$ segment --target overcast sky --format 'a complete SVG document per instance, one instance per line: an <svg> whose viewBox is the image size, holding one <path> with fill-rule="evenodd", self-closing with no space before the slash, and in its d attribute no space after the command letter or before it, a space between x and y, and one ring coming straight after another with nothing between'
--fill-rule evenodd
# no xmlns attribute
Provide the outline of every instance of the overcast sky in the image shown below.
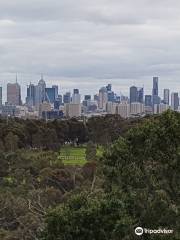
<svg viewBox="0 0 180 240"><path fill-rule="evenodd" d="M180 0L50 0L0 0L0 84L5 90L7 82L14 82L17 71L19 81L22 85L23 95L25 91L26 86L30 81L36 83L39 79L42 72L48 85L54 84L58 84L61 88L63 92L79 86L82 93L94 93L102 86L109 82L113 84L114 90L118 93L122 92L128 94L128 87L132 84L139 86L144 85L147 92L150 92L152 85L152 76L160 76L160 88L168 87L180 92Z"/></svg>

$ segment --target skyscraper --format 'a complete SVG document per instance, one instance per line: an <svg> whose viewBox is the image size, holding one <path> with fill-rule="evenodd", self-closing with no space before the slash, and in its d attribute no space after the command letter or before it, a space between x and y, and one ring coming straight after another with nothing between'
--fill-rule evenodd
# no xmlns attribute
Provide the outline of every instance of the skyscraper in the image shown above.
<svg viewBox="0 0 180 240"><path fill-rule="evenodd" d="M150 95L145 95L145 106L152 107L152 96Z"/></svg>
<svg viewBox="0 0 180 240"><path fill-rule="evenodd" d="M22 101L21 103L21 88L20 86L17 82L13 84L9 83L7 85L7 100L8 104L16 105L17 106L21 105Z"/></svg>
<svg viewBox="0 0 180 240"><path fill-rule="evenodd" d="M58 95L59 89L57 85L54 85L51 87L55 89L55 99L59 98L58 97Z"/></svg>
<svg viewBox="0 0 180 240"><path fill-rule="evenodd" d="M170 105L169 104L170 90L168 89L164 89L164 99L163 97L164 104Z"/></svg>
<svg viewBox="0 0 180 240"><path fill-rule="evenodd" d="M85 95L84 98L85 101L90 101L91 99L91 95Z"/></svg>
<svg viewBox="0 0 180 240"><path fill-rule="evenodd" d="M72 97L72 103L75 104L80 104L81 102L81 95L79 93L79 89L74 89Z"/></svg>
<svg viewBox="0 0 180 240"><path fill-rule="evenodd" d="M35 104L37 107L41 106L39 105L45 101L45 99L46 91L45 93L46 85L46 84L44 80L43 81L43 76L42 76L40 81L39 81L37 86L35 88Z"/></svg>
<svg viewBox="0 0 180 240"><path fill-rule="evenodd" d="M179 97L177 92L173 92L171 95L171 109L175 111L178 110L179 104Z"/></svg>
<svg viewBox="0 0 180 240"><path fill-rule="evenodd" d="M27 105L33 107L31 106L35 106L35 85L30 83L30 84L27 88L27 92L26 103Z"/></svg>
<svg viewBox="0 0 180 240"><path fill-rule="evenodd" d="M144 103L144 88L139 88L137 92L137 102Z"/></svg>
<svg viewBox="0 0 180 240"><path fill-rule="evenodd" d="M159 81L158 77L153 77L153 82L152 97L152 102L153 108L155 104L160 104L160 99L158 95L158 81Z"/></svg>
<svg viewBox="0 0 180 240"><path fill-rule="evenodd" d="M153 96L158 96L158 81L159 81L158 77L153 77Z"/></svg>
<svg viewBox="0 0 180 240"><path fill-rule="evenodd" d="M2 87L0 87L0 108L2 105Z"/></svg>
<svg viewBox="0 0 180 240"><path fill-rule="evenodd" d="M130 88L130 103L137 102L138 100L138 91L137 87L133 86L131 87Z"/></svg>
<svg viewBox="0 0 180 240"><path fill-rule="evenodd" d="M99 105L99 109L101 109L105 111L106 109L106 105L108 101L108 97L107 88L106 87L102 87L99 91L99 103L98 101Z"/></svg>
<svg viewBox="0 0 180 240"><path fill-rule="evenodd" d="M94 96L94 101L98 101L97 102L99 101L99 96L100 95L96 94Z"/></svg>
<svg viewBox="0 0 180 240"><path fill-rule="evenodd" d="M55 102L56 96L56 88L52 88L54 87L50 88L45 88L45 100L48 102L53 104Z"/></svg>
<svg viewBox="0 0 180 240"><path fill-rule="evenodd" d="M111 92L112 90L112 85L110 84L109 83L106 87L108 92Z"/></svg>
<svg viewBox="0 0 180 240"><path fill-rule="evenodd" d="M74 89L73 92L73 94L79 94L79 89Z"/></svg>
<svg viewBox="0 0 180 240"><path fill-rule="evenodd" d="M55 101L54 103L54 107L56 110L60 110L59 109L62 104L62 95L58 95L58 96Z"/></svg>
<svg viewBox="0 0 180 240"><path fill-rule="evenodd" d="M67 93L63 95L63 100L64 104L70 103L71 101L71 93L69 92L65 92Z"/></svg>
<svg viewBox="0 0 180 240"><path fill-rule="evenodd" d="M46 93L45 88L46 90L46 84L43 78L44 77L42 77L38 84L39 91L40 95L40 100L42 103L45 99Z"/></svg>

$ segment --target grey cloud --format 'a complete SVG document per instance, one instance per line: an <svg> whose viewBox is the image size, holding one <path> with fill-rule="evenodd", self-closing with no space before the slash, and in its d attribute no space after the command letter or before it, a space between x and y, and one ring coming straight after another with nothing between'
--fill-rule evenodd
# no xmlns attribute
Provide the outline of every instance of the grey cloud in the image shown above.
<svg viewBox="0 0 180 240"><path fill-rule="evenodd" d="M1 6L0 17L2 19L8 19L30 21L47 21L51 20L72 21L88 21L97 23L114 24L134 24L145 23L152 18L159 19L164 18L171 18L179 15L179 11L176 5L180 6L179 2L175 0L161 0L157 1L153 0L149 1L149 0L93 0L80 0L76 1L72 0L51 0L53 1L45 0L33 0L29 1L19 0L1 0L0 5Z"/></svg>
<svg viewBox="0 0 180 240"><path fill-rule="evenodd" d="M46 75L49 85L54 81L64 85L65 89L78 84L86 91L88 87L92 92L109 80L120 90L121 86L123 90L135 81L140 85L145 84L150 90L151 79L153 75L159 75L164 83L164 87L167 87L170 78L173 86L177 86L180 74L180 32L179 28L180 22L180 2L176 0L94 0L33 0L29 1L21 0L0 0L0 83L5 87L7 81L14 81L16 72L20 72L19 81L25 85L30 81L37 81L40 73L42 72Z"/></svg>

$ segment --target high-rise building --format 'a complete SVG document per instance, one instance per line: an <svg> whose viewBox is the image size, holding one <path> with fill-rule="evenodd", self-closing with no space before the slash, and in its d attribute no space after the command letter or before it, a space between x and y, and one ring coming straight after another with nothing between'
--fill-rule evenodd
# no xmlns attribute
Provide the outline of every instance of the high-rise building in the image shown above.
<svg viewBox="0 0 180 240"><path fill-rule="evenodd" d="M110 92L112 91L112 85L110 84L109 83L106 87L107 91Z"/></svg>
<svg viewBox="0 0 180 240"><path fill-rule="evenodd" d="M72 103L75 104L80 104L81 102L81 95L79 93L79 89L74 89L72 97Z"/></svg>
<svg viewBox="0 0 180 240"><path fill-rule="evenodd" d="M102 87L99 91L99 103L98 101L99 105L98 103L99 109L106 111L106 105L108 101L108 97L107 88L106 87Z"/></svg>
<svg viewBox="0 0 180 240"><path fill-rule="evenodd" d="M137 92L137 102L144 103L144 88L139 88Z"/></svg>
<svg viewBox="0 0 180 240"><path fill-rule="evenodd" d="M123 104L123 102L117 105L117 114L121 116L121 117L126 119L127 118L130 116L130 104L129 106L128 102L124 102Z"/></svg>
<svg viewBox="0 0 180 240"><path fill-rule="evenodd" d="M86 95L85 94L84 99L83 103L82 103L84 107L87 107L89 102L91 102L91 95Z"/></svg>
<svg viewBox="0 0 180 240"><path fill-rule="evenodd" d="M155 104L154 107L154 114L159 114L163 113L163 112L168 110L170 107L168 104L161 103L159 104Z"/></svg>
<svg viewBox="0 0 180 240"><path fill-rule="evenodd" d="M79 89L74 89L73 92L73 94L79 94Z"/></svg>
<svg viewBox="0 0 180 240"><path fill-rule="evenodd" d="M111 102L107 102L106 107L106 112L109 114L116 114L117 113L116 108L117 110L117 103Z"/></svg>
<svg viewBox="0 0 180 240"><path fill-rule="evenodd" d="M113 91L109 91L108 94L108 101L113 102L115 102L115 93Z"/></svg>
<svg viewBox="0 0 180 240"><path fill-rule="evenodd" d="M30 83L31 84L27 87L27 91L26 104L31 107L34 106L35 106L35 85Z"/></svg>
<svg viewBox="0 0 180 240"><path fill-rule="evenodd" d="M81 115L81 105L79 104L75 104L71 103L69 104L65 104L65 110L64 108L65 112L65 116L69 118L78 117L82 116Z"/></svg>
<svg viewBox="0 0 180 240"><path fill-rule="evenodd" d="M55 102L56 96L56 89L54 88L45 88L45 100L48 102L53 104Z"/></svg>
<svg viewBox="0 0 180 240"><path fill-rule="evenodd" d="M165 104L169 105L170 91L169 89L164 89L164 96L163 100L164 104Z"/></svg>
<svg viewBox="0 0 180 240"><path fill-rule="evenodd" d="M59 97L58 96L59 90L58 85L54 85L51 87L55 89L55 99Z"/></svg>
<svg viewBox="0 0 180 240"><path fill-rule="evenodd" d="M59 110L61 105L62 105L62 95L58 95L58 96L55 101L54 104L54 109Z"/></svg>
<svg viewBox="0 0 180 240"><path fill-rule="evenodd" d="M66 92L63 96L63 103L66 104L67 104L71 102L71 93L70 92Z"/></svg>
<svg viewBox="0 0 180 240"><path fill-rule="evenodd" d="M21 103L21 88L20 86L17 82L13 84L9 83L7 85L7 100L8 104L14 105L17 106L21 105L22 101Z"/></svg>
<svg viewBox="0 0 180 240"><path fill-rule="evenodd" d="M152 96L150 95L145 95L145 106L153 107L152 106Z"/></svg>
<svg viewBox="0 0 180 240"><path fill-rule="evenodd" d="M39 81L37 86L35 86L35 104L39 109L40 104L44 102L46 97L46 89L45 91L46 87L46 84L43 78L43 76L42 76L40 81Z"/></svg>
<svg viewBox="0 0 180 240"><path fill-rule="evenodd" d="M152 102L153 108L155 104L160 104L160 99L158 95L158 81L159 81L158 77L153 77L153 82L152 97Z"/></svg>
<svg viewBox="0 0 180 240"><path fill-rule="evenodd" d="M138 91L137 87L133 86L131 87L130 88L130 104L134 102L138 102Z"/></svg>
<svg viewBox="0 0 180 240"><path fill-rule="evenodd" d="M2 87L0 87L0 108L2 105Z"/></svg>
<svg viewBox="0 0 180 240"><path fill-rule="evenodd" d="M84 98L85 101L90 101L91 99L91 95L85 95Z"/></svg>
<svg viewBox="0 0 180 240"><path fill-rule="evenodd" d="M46 94L46 90L45 90L46 88L46 84L43 78L44 77L42 77L38 84L39 89L40 93L40 98L41 102L45 101Z"/></svg>
<svg viewBox="0 0 180 240"><path fill-rule="evenodd" d="M99 101L99 96L100 95L96 94L94 96L94 101L100 102Z"/></svg>
<svg viewBox="0 0 180 240"><path fill-rule="evenodd" d="M142 114L144 113L144 104L137 102L133 103L131 103L130 113L133 115Z"/></svg>
<svg viewBox="0 0 180 240"><path fill-rule="evenodd" d="M153 77L153 96L158 96L158 84L159 78L157 77Z"/></svg>
<svg viewBox="0 0 180 240"><path fill-rule="evenodd" d="M175 111L177 111L179 106L179 97L177 92L173 92L171 95L171 109Z"/></svg>
<svg viewBox="0 0 180 240"><path fill-rule="evenodd" d="M137 88L136 86L132 86L131 88L130 86L130 103L138 102L140 103L144 103L144 88Z"/></svg>

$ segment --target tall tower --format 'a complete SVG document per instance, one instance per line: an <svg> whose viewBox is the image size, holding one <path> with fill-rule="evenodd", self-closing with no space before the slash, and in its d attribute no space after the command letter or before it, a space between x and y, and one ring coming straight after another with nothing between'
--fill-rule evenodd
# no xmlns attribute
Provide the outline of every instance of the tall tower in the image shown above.
<svg viewBox="0 0 180 240"><path fill-rule="evenodd" d="M46 93L46 84L43 78L43 75L42 75L40 80L39 80L38 84L35 88L35 104L38 108L39 106L39 105L45 101Z"/></svg>
<svg viewBox="0 0 180 240"><path fill-rule="evenodd" d="M27 88L27 92L26 103L27 105L33 107L31 106L35 106L35 85L30 83L30 84Z"/></svg>
<svg viewBox="0 0 180 240"><path fill-rule="evenodd" d="M2 105L2 87L0 87L0 108Z"/></svg>
<svg viewBox="0 0 180 240"><path fill-rule="evenodd" d="M59 88L58 85L54 85L51 87L55 89L55 99L59 98L58 97L59 92Z"/></svg>
<svg viewBox="0 0 180 240"><path fill-rule="evenodd" d="M80 104L81 102L81 95L79 93L79 89L74 89L72 97L72 103L75 104Z"/></svg>
<svg viewBox="0 0 180 240"><path fill-rule="evenodd" d="M163 100L165 104L169 105L170 91L169 89L164 89L164 99Z"/></svg>
<svg viewBox="0 0 180 240"><path fill-rule="evenodd" d="M69 92L65 92L67 93L63 95L63 100L64 104L67 104L71 102L71 93Z"/></svg>
<svg viewBox="0 0 180 240"><path fill-rule="evenodd" d="M130 88L130 104L134 102L137 102L138 100L138 91L137 87L133 86L131 87Z"/></svg>
<svg viewBox="0 0 180 240"><path fill-rule="evenodd" d="M22 104L21 97L21 88L17 81L17 74L16 77L16 83L10 84L12 83L8 83L7 86L7 100L8 104L16 105L17 106Z"/></svg>
<svg viewBox="0 0 180 240"><path fill-rule="evenodd" d="M143 88L139 88L137 94L137 99L138 97L137 101L141 103L144 103L144 88L142 87Z"/></svg>
<svg viewBox="0 0 180 240"><path fill-rule="evenodd" d="M105 111L106 109L106 105L108 101L108 97L107 88L106 87L102 87L99 91L99 108Z"/></svg>
<svg viewBox="0 0 180 240"><path fill-rule="evenodd" d="M173 92L171 95L171 106L172 110L177 111L179 106L179 97L177 92Z"/></svg>
<svg viewBox="0 0 180 240"><path fill-rule="evenodd" d="M155 104L160 104L160 99L158 95L158 84L159 80L158 77L153 77L153 82L152 97L152 102L153 108Z"/></svg>

